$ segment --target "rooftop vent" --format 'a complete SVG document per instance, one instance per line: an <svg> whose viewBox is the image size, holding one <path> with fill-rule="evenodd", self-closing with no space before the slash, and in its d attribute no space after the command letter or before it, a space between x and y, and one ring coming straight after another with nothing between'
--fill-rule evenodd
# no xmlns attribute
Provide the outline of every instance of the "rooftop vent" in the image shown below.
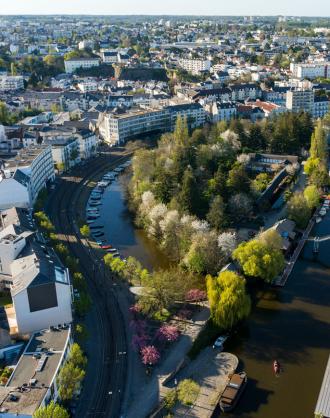
<svg viewBox="0 0 330 418"><path fill-rule="evenodd" d="M40 372L42 371L47 360L47 355L43 354L39 360L37 366L35 370L36 372Z"/></svg>

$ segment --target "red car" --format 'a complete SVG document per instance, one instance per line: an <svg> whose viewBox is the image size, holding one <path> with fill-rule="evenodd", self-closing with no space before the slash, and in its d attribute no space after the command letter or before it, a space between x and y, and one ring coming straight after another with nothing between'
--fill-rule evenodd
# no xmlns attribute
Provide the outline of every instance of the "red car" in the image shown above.
<svg viewBox="0 0 330 418"><path fill-rule="evenodd" d="M113 247L110 245L102 245L101 248L107 250L105 249L109 249Z"/></svg>

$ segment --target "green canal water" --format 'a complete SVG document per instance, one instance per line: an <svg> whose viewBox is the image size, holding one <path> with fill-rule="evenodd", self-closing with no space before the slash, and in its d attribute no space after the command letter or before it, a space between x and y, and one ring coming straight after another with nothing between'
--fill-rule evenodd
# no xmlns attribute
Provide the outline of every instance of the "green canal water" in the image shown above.
<svg viewBox="0 0 330 418"><path fill-rule="evenodd" d="M233 352L240 358L242 368L248 373L248 385L234 413L226 416L248 418L312 418L330 349L330 240L320 243L320 252L317 259L313 259L312 242L307 243L284 289L268 289L257 294L258 301L250 317L240 331L230 339L226 350ZM105 232L110 242L125 256L131 255L136 257L148 268L159 268L168 266L168 261L144 232L136 229L126 208L123 186L120 178L105 192L100 220L105 226ZM316 228L311 234L321 236L330 235L330 212ZM272 364L274 359L279 360L285 370L278 378L273 375Z"/></svg>

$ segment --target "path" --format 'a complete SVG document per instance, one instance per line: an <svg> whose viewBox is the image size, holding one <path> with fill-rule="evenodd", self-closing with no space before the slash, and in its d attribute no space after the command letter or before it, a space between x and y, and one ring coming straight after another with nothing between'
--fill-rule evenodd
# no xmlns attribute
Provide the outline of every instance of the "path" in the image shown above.
<svg viewBox="0 0 330 418"><path fill-rule="evenodd" d="M234 373L238 365L238 358L233 354L225 352L220 352L216 349L209 347L200 353L198 357L180 372L177 377L178 381L185 379L190 378L197 382L200 386L200 392L193 406L178 405L174 410L174 417L179 418L187 417L210 418L213 413L219 398L226 386L230 374Z"/></svg>
<svg viewBox="0 0 330 418"><path fill-rule="evenodd" d="M185 331L182 333L180 338L173 346L165 360L154 370L153 374L148 383L143 386L140 386L136 397L132 401L127 413L124 413L125 418L145 418L156 407L170 388L163 387L161 383L168 375L174 371L185 357L191 347L193 342L209 317L209 308L205 307L194 316L192 321L187 321L188 325Z"/></svg>

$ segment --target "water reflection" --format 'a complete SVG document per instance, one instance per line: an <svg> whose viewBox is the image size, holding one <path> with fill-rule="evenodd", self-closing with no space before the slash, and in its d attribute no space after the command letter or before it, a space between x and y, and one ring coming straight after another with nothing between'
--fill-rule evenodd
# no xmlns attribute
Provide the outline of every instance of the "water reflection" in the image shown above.
<svg viewBox="0 0 330 418"><path fill-rule="evenodd" d="M320 252L317 259L313 258L312 241L307 244L284 289L266 289L259 292L258 301L249 319L238 333L231 338L227 348L239 356L242 366L247 372L250 380L235 413L226 416L248 418L307 418L312 417L330 349L330 241L320 242ZM143 231L136 230L126 209L122 183L119 178L105 193L101 210L101 221L105 226L105 232L110 242L125 256L133 255L149 268L167 267L168 261L154 243L149 239ZM328 213L324 221L316 226L312 234L322 236L330 234L330 214ZM273 375L272 364L274 359L278 359L284 368L284 372L278 378Z"/></svg>

